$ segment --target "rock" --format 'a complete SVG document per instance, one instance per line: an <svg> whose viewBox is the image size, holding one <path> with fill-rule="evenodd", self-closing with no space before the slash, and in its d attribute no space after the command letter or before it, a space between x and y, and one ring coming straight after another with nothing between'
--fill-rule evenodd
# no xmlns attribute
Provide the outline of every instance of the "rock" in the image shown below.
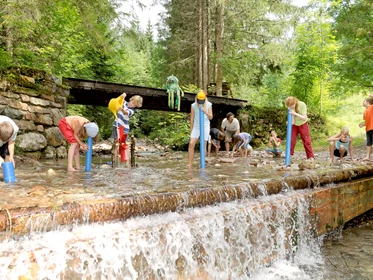
<svg viewBox="0 0 373 280"><path fill-rule="evenodd" d="M65 143L65 139L58 127L53 127L45 130L44 134L47 140L47 143L49 146L56 147L63 145Z"/></svg>
<svg viewBox="0 0 373 280"><path fill-rule="evenodd" d="M49 176L53 176L57 174L56 173L53 169L49 169L47 172L48 177Z"/></svg>
<svg viewBox="0 0 373 280"><path fill-rule="evenodd" d="M47 140L43 135L36 133L29 133L18 136L16 140L16 146L25 152L32 152L39 151L46 147L47 145Z"/></svg>

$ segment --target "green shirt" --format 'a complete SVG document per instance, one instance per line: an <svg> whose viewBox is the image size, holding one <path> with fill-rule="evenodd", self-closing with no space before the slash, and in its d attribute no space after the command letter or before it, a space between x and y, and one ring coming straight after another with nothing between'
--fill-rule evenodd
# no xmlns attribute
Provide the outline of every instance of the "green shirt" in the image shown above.
<svg viewBox="0 0 373 280"><path fill-rule="evenodd" d="M298 114L303 115L307 115L307 107L305 103L301 101L299 101L298 104ZM308 121L308 117L306 120L303 120L295 116L294 117L294 125L299 126L300 126L307 122Z"/></svg>

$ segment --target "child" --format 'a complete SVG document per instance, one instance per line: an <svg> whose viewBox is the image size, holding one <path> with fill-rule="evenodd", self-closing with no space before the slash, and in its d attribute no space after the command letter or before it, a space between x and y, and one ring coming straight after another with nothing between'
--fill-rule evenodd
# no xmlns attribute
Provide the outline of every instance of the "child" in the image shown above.
<svg viewBox="0 0 373 280"><path fill-rule="evenodd" d="M111 137L114 138L114 144L120 139L120 143L124 143L125 146L127 136L130 130L129 123L129 118L135 114L135 108L139 108L142 107L143 99L140 95L136 95L131 97L129 102L124 102L123 106L118 109L117 114L117 119L115 119L113 126L112 133ZM119 147L115 145L113 151L113 163L116 161ZM126 92L121 95L123 98L125 101ZM127 165L129 165L129 161L127 161ZM118 136L118 131L119 133L119 139ZM127 150L124 152L127 153ZM128 160L128 154L127 157Z"/></svg>
<svg viewBox="0 0 373 280"><path fill-rule="evenodd" d="M18 127L13 120L6 116L2 115L0 115L0 166L4 161L11 162L12 162L14 167L15 167L14 155L14 147L17 134L19 129Z"/></svg>
<svg viewBox="0 0 373 280"><path fill-rule="evenodd" d="M69 116L60 120L58 126L61 132L64 136L70 145L68 152L68 164L67 171L75 171L80 170L80 158L79 149L86 151L90 148L81 140L87 136L93 138L96 142L99 129L96 123L91 122L87 119L83 117L77 116ZM73 167L73 158L75 162L75 170Z"/></svg>
<svg viewBox="0 0 373 280"><path fill-rule="evenodd" d="M273 130L270 135L269 140L268 147L266 150L267 153L276 157L279 156L281 156L282 151L281 150L279 147L281 142L281 139L277 137L277 133Z"/></svg>
<svg viewBox="0 0 373 280"><path fill-rule="evenodd" d="M366 160L370 160L370 156L373 142L373 108L372 103L373 105L373 99L371 98L365 98L363 102L363 106L367 108L366 109L364 113L363 118L365 121L364 123L360 123L359 126L361 128L365 126L367 142L367 154L363 161Z"/></svg>
<svg viewBox="0 0 373 280"><path fill-rule="evenodd" d="M189 145L188 150L188 167L191 167L193 161L195 144L200 136L199 112L199 107L202 106L203 115L204 117L204 139L200 139L200 146L206 144L208 140L210 128L210 121L213 117L212 108L212 103L208 101L206 94L202 89L196 96L195 101L191 106L190 121L190 128L191 132Z"/></svg>
<svg viewBox="0 0 373 280"><path fill-rule="evenodd" d="M211 145L214 145L216 153L216 157L218 157L218 153L220 148L220 141L224 140L225 136L223 132L216 128L211 128L208 141L208 157L210 157L211 147Z"/></svg>
<svg viewBox="0 0 373 280"><path fill-rule="evenodd" d="M236 149L241 152L240 153L241 157L243 157L243 150L245 150L245 159L247 156L249 151L251 155L252 148L249 144L252 139L252 136L244 131L233 136L233 147L231 157L233 157Z"/></svg>
<svg viewBox="0 0 373 280"><path fill-rule="evenodd" d="M328 138L327 139L330 143L329 149L330 151L330 165L332 165L334 160L334 156L339 157L340 159L340 163L342 163L342 158L348 155L347 149L349 150L351 159L352 161L353 159L352 142L352 138L349 134L349 130L348 127L343 127L339 133L335 135Z"/></svg>
<svg viewBox="0 0 373 280"><path fill-rule="evenodd" d="M291 96L286 99L286 107L290 108L290 113L292 116L292 128L291 145L290 154L293 155L294 153L294 149L298 135L298 133L301 137L306 154L307 159L314 160L314 155L312 149L310 134L308 123L307 111L307 107L305 103L292 96Z"/></svg>

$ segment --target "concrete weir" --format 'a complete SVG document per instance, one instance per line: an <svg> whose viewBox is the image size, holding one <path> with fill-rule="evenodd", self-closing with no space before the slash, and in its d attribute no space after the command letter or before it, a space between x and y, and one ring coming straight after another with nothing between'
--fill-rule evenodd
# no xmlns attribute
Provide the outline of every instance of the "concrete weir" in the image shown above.
<svg viewBox="0 0 373 280"><path fill-rule="evenodd" d="M223 202L229 202L246 198L250 199L260 196L277 194L290 189L299 190L308 190L306 194L311 200L310 213L314 220L318 235L327 233L355 217L373 208L373 181L371 177L373 170L373 166L359 166L351 169L329 171L327 172L288 176L280 180L276 179L264 181L245 182L241 185L230 186L228 185L193 189L177 192L170 192L150 194L128 195L120 197L103 199L92 201L73 201L52 207L26 207L0 208L0 230L3 234L23 234L35 231L47 231L55 229L62 225L92 223L119 220L125 220L132 217L143 216L156 213L175 212L182 212L185 208L201 207Z"/></svg>

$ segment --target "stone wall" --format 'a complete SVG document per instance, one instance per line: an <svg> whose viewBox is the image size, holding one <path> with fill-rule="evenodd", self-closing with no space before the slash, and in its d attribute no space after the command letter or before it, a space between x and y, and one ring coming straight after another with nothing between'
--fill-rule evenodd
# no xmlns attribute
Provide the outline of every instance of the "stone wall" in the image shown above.
<svg viewBox="0 0 373 280"><path fill-rule="evenodd" d="M66 115L66 106L69 89L62 85L59 79L50 75L43 71L22 67L16 67L0 72L0 114L5 115L13 119L20 129L16 141L16 154L20 154L37 159L44 158L50 159L66 157L66 142L58 128L58 121Z"/></svg>

